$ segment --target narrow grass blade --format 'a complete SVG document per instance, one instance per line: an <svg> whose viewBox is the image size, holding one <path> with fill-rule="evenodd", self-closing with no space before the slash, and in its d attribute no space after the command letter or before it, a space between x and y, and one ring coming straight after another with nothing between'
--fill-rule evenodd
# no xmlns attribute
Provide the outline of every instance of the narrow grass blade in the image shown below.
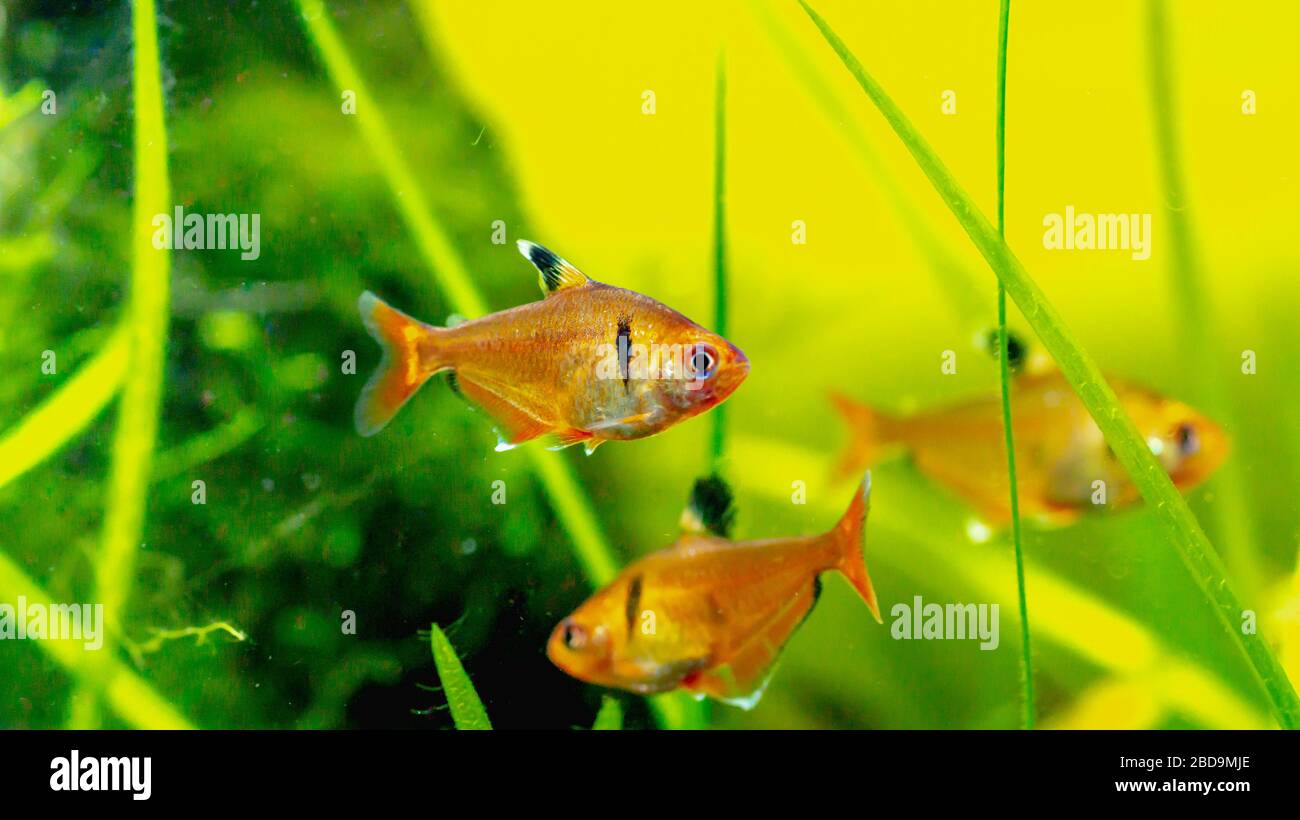
<svg viewBox="0 0 1300 820"><path fill-rule="evenodd" d="M427 264L456 312L471 318L488 312L487 305L475 287L460 256L421 192L421 185L399 150L380 107L357 71L334 26L319 0L299 0L299 7L309 35L336 87L353 90L365 104L359 105L355 116L364 138L391 191L397 207ZM563 454L532 447L522 448L538 476L557 517L571 539L575 553L592 585L604 585L616 575L618 565L587 497ZM668 711L655 704L661 724L667 728L682 728L698 724L693 702L685 701ZM428 9L416 3L416 8L429 49L435 46L427 18Z"/></svg>
<svg viewBox="0 0 1300 820"><path fill-rule="evenodd" d="M1023 727L1032 730L1035 722L1035 703L1031 640L1028 614L1019 508L1018 487L1010 393L1006 290L999 279L997 291L999 363L1003 425L1008 465L1011 518L1021 630L1021 657ZM1001 0L998 33L996 96L996 174L997 228L999 236L1005 241L1005 99L1010 0Z"/></svg>
<svg viewBox="0 0 1300 820"><path fill-rule="evenodd" d="M24 642L36 645L62 667L78 682L77 697L102 699L128 726L144 729L189 729L194 728L181 713L127 666L105 649L91 650L80 640L38 640ZM22 595L29 606L48 607L56 602L6 554L0 553L0 600L15 601Z"/></svg>
<svg viewBox="0 0 1300 820"><path fill-rule="evenodd" d="M452 646L437 624L433 624L430 631L433 658L456 728L462 730L488 730L492 727L482 703Z"/></svg>
<svg viewBox="0 0 1300 820"><path fill-rule="evenodd" d="M616 698L607 695L602 697L602 703L592 728L596 730L619 730L623 728L623 712L621 704Z"/></svg>
<svg viewBox="0 0 1300 820"><path fill-rule="evenodd" d="M131 337L125 328L119 327L89 363L80 368L64 385L0 437L0 487L4 486L52 455L90 424L117 392L127 371Z"/></svg>
<svg viewBox="0 0 1300 820"><path fill-rule="evenodd" d="M1002 283L1082 401L1145 500L1170 537L1172 543L1218 617L1245 654L1257 679L1268 693L1276 719L1284 728L1300 728L1300 699L1262 635L1243 635L1239 627L1243 608L1227 582L1225 568L1186 503L1165 473L1096 366L1079 344L1059 314L995 230L901 110L868 73L829 26L804 0L800 3L851 74L892 127Z"/></svg>
<svg viewBox="0 0 1300 820"><path fill-rule="evenodd" d="M133 6L134 197L131 238L132 270L126 325L130 334L130 360L117 413L101 550L96 562L97 600L103 602L108 623L120 625L134 574L136 554L141 540L151 464L159 422L169 310L169 253L153 247L153 216L169 211L170 192L167 165L167 146L155 10L152 0L136 0Z"/></svg>
<svg viewBox="0 0 1300 820"><path fill-rule="evenodd" d="M726 231L726 69L725 55L719 54L716 78L715 111L714 187L713 193L714 207L714 254L713 261L715 314L713 330L720 336L727 337L727 313L728 291ZM724 451L726 404L713 408L710 461L713 471L719 470Z"/></svg>
<svg viewBox="0 0 1300 820"><path fill-rule="evenodd" d="M132 275L125 324L129 339L128 366L117 411L100 552L95 559L96 600L103 603L107 635L120 634L134 576L137 553L142 538L146 499L159 422L169 313L170 253L153 247L153 217L169 209L170 190L167 166L167 146L155 7L152 0L136 0L132 9L134 130L133 145L134 198L131 232ZM99 723L96 702L77 696L72 714L73 727L93 727Z"/></svg>

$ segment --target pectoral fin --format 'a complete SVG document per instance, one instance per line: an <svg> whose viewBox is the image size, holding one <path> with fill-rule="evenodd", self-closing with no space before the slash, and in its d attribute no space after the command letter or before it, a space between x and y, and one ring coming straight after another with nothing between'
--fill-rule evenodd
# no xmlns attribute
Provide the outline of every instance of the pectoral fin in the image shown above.
<svg viewBox="0 0 1300 820"><path fill-rule="evenodd" d="M752 709L760 700L786 642L812 609L820 592L820 583L814 578L791 599L768 623L754 634L724 661L687 679L682 685L694 693L707 696L744 709Z"/></svg>

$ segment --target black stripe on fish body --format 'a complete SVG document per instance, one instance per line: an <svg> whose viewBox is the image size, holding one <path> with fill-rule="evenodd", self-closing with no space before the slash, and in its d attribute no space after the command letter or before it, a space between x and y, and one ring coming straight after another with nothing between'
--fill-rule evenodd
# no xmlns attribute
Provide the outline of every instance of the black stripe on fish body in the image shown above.
<svg viewBox="0 0 1300 820"><path fill-rule="evenodd" d="M631 337L630 319L626 317L619 317L616 340L619 362L619 369L626 391L630 377Z"/></svg>
<svg viewBox="0 0 1300 820"><path fill-rule="evenodd" d="M642 593L643 577L637 574L629 581L625 610L628 637L631 637L639 612Z"/></svg>

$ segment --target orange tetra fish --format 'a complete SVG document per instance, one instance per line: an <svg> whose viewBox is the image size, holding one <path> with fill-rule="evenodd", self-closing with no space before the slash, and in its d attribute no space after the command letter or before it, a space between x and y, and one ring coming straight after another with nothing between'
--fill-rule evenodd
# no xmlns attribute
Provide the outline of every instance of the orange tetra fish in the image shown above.
<svg viewBox="0 0 1300 820"><path fill-rule="evenodd" d="M365 437L377 433L424 382L435 373L451 371L454 388L486 411L498 428L501 451L546 434L555 449L583 442L588 455L603 441L636 439L654 435L723 401L741 384L750 369L745 355L731 343L648 296L596 282L546 248L521 240L518 249L538 268L545 299L444 328L424 324L396 310L368 291L360 297L359 308L367 330L384 346L384 361L360 394L355 415L357 429Z"/></svg>
<svg viewBox="0 0 1300 820"><path fill-rule="evenodd" d="M1139 494L1076 393L1058 370L1020 374L1012 384L1012 414L1021 516L1054 525L1070 524L1085 510L1121 507L1140 501ZM1000 396L994 395L953 407L927 411L904 418L886 416L842 395L832 395L832 401L849 423L852 439L835 473L845 477L872 464L889 451L905 450L921 472L952 490L976 507L988 524L1002 526L1010 523L1009 488ZM1217 424L1187 405L1126 381L1110 380L1118 397L1175 485L1185 492L1207 478L1223 462L1228 450L1228 438Z"/></svg>
<svg viewBox="0 0 1300 820"><path fill-rule="evenodd" d="M729 489L717 478L698 480L681 521L683 533L673 545L630 564L614 581L591 597L556 627L547 645L547 656L563 671L583 681L647 695L679 688L749 709L758 702L782 647L811 610L819 594L819 574L834 569L844 574L880 622L876 597L864 562L863 547L870 492L869 472L841 520L831 531L821 535L733 543L726 536L731 518Z"/></svg>

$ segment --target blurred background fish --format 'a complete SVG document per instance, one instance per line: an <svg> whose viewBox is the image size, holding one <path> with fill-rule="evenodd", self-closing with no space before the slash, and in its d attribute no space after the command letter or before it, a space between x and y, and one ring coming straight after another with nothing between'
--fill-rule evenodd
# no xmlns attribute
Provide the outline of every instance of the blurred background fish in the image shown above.
<svg viewBox="0 0 1300 820"><path fill-rule="evenodd" d="M1013 424L1021 516L1058 524L1072 523L1082 511L1122 508L1140 500L1138 492L1079 398L1059 372L1020 375L1013 383ZM847 422L851 439L835 469L835 478L843 478L872 465L889 452L905 451L920 471L962 497L992 525L1005 526L1011 519L1001 401L998 395L902 417L879 413L842 394L832 394L831 400ZM1228 454L1228 440L1218 425L1185 404L1123 381L1112 381L1112 387L1160 463L1179 489L1187 492L1210 476Z"/></svg>

